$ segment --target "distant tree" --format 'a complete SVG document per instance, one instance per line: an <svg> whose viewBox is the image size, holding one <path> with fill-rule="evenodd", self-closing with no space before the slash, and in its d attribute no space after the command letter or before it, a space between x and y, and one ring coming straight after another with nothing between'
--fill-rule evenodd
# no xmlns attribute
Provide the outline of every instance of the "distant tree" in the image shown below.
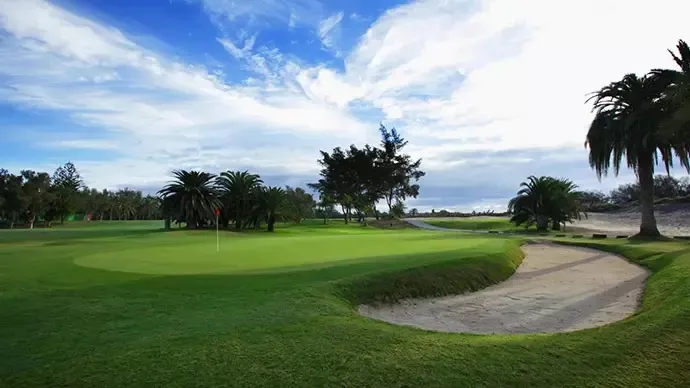
<svg viewBox="0 0 690 388"><path fill-rule="evenodd" d="M402 153L403 149L408 143L398 132L395 128L388 129L382 124L379 129L381 136L381 144L382 148L379 152L379 157L377 163L382 171L380 178L383 184L384 198L389 208L390 214L396 201L403 201L408 197L416 198L419 193L419 185L415 183L426 174L420 169L421 163L421 158L415 161L408 155Z"/></svg>
<svg viewBox="0 0 690 388"><path fill-rule="evenodd" d="M322 168L320 172L320 178L318 182L309 184L309 187L319 192L321 196L327 196L337 203L341 205L344 221L348 224L353 203L353 198L352 193L356 189L354 184L353 173L349 167L349 162L345 153L341 148L337 147L330 153L320 150L321 158L317 161Z"/></svg>
<svg viewBox="0 0 690 388"><path fill-rule="evenodd" d="M31 170L24 170L20 173L23 179L22 191L22 195L25 201L27 217L31 230L33 228L38 217L45 214L54 198L51 189L51 181L50 176L46 173L37 173Z"/></svg>
<svg viewBox="0 0 690 388"><path fill-rule="evenodd" d="M565 226L565 224L574 220L580 220L583 214L581 200L582 194L576 190L577 186L570 180L561 178L561 179L550 178L552 181L550 194L548 199L549 213L551 220L553 230L561 230L561 225Z"/></svg>
<svg viewBox="0 0 690 388"><path fill-rule="evenodd" d="M312 216L315 203L313 196L300 187L294 188L290 186L286 186L285 193L285 199L283 208L284 210L284 215L294 222L299 223L306 218Z"/></svg>
<svg viewBox="0 0 690 388"><path fill-rule="evenodd" d="M54 173L52 178L55 198L53 203L54 211L59 217L61 223L64 223L65 217L75 210L75 202L77 199L79 190L82 188L83 184L82 178L73 163L68 162L63 166L58 167Z"/></svg>
<svg viewBox="0 0 690 388"><path fill-rule="evenodd" d="M606 202L607 198L606 194L600 191L582 191L581 194L580 200L583 206L587 208L593 208Z"/></svg>
<svg viewBox="0 0 690 388"><path fill-rule="evenodd" d="M21 214L26 213L27 201L23 191L23 177L20 175L14 175L9 173L5 170L2 170L0 176L0 186L2 201L2 215L7 218L9 222L10 228L14 228Z"/></svg>
<svg viewBox="0 0 690 388"><path fill-rule="evenodd" d="M638 183L630 183L621 185L611 191L609 196L611 201L616 204L624 204L635 201L638 201L640 196L640 187Z"/></svg>
<svg viewBox="0 0 690 388"><path fill-rule="evenodd" d="M165 186L158 192L165 204L166 216L170 217L174 220L180 222L186 222L188 228L198 228L202 221L213 218L215 209L219 207L220 203L217 192L214 186L215 175L209 173L196 171L177 170L173 172L174 180Z"/></svg>
<svg viewBox="0 0 690 388"><path fill-rule="evenodd" d="M0 169L0 221L4 219L6 210L5 205L6 202L5 195L7 180L10 174L6 169Z"/></svg>
<svg viewBox="0 0 690 388"><path fill-rule="evenodd" d="M654 178L654 189L655 197L660 198L671 198L679 196L681 191L681 185L679 180L669 175L656 175Z"/></svg>
<svg viewBox="0 0 690 388"><path fill-rule="evenodd" d="M221 192L221 198L226 210L225 216L234 220L236 230L240 230L246 221L251 219L251 214L257 198L257 194L261 191L263 182L259 175L250 173L246 171L228 171L221 173L218 178L217 183Z"/></svg>
<svg viewBox="0 0 690 388"><path fill-rule="evenodd" d="M320 198L317 204L318 211L320 212L324 224L327 224L329 219L334 211L334 207L336 203L334 199L327 193L323 194L320 194Z"/></svg>
<svg viewBox="0 0 690 388"><path fill-rule="evenodd" d="M267 187L264 191L266 201L267 221L267 232L274 232L275 221L276 222L279 210L284 203L286 196L286 192L282 188L276 187Z"/></svg>
<svg viewBox="0 0 690 388"><path fill-rule="evenodd" d="M679 182L679 195L682 196L690 196L690 178L686 177L683 177Z"/></svg>
<svg viewBox="0 0 690 388"><path fill-rule="evenodd" d="M576 186L571 181L544 176L540 177L531 176L525 181L520 184L521 189L517 192L517 196L509 200L508 209L512 215L511 219L517 226L524 225L526 228L536 224L537 230L546 232L550 221L554 230L560 230L560 225L580 218L582 213L578 194L575 190Z"/></svg>
<svg viewBox="0 0 690 388"><path fill-rule="evenodd" d="M391 207L390 214L393 218L403 218L405 214L405 204L399 199L397 199L395 204Z"/></svg>
<svg viewBox="0 0 690 388"><path fill-rule="evenodd" d="M318 191L320 197L327 196L340 205L345 222L350 221L353 210L357 215L358 221L363 222L366 216L371 214L378 219L380 215L376 208L377 201L384 199L388 205L390 214L394 204L409 197L415 198L419 193L419 186L416 182L426 174L420 170L421 159L413 161L411 157L402 152L407 143L394 128L389 130L382 124L379 129L381 136L381 148L366 146L359 148L352 144L346 151L338 147L334 148L331 153L320 151L321 157L318 161L321 167L319 182L310 184L309 187Z"/></svg>

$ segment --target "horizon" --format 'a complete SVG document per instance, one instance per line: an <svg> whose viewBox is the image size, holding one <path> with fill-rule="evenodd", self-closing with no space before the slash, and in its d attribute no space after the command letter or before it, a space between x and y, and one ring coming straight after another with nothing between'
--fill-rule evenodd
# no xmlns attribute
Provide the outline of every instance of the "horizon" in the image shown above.
<svg viewBox="0 0 690 388"><path fill-rule="evenodd" d="M147 193L155 192L167 182L173 169L196 169L211 172L246 169L261 175L268 184L304 187L317 179L319 150L378 143L378 124L397 128L409 143L404 152L423 160L420 197L406 201L408 209L462 211L502 209L528 175L546 175L571 178L581 189L608 192L619 185L635 181L633 172L627 169L598 181L583 145L592 114L586 100L587 94L631 72L642 74L654 68L675 67L667 50L690 35L683 20L690 6L669 0L656 1L653 8L631 7L617 0L553 2L541 1L519 4L506 0L381 1L374 5L362 1L272 0L235 1L234 8L222 0L125 0L114 2L103 0L4 0L0 12L0 80L0 126L4 140L0 147L0 167L15 172L27 168L51 173L67 161L75 163L88 187L115 189L127 187ZM612 45L600 36L609 28L627 39ZM685 169L672 169L673 177L687 176ZM650 28L637 28L642 19Z"/></svg>

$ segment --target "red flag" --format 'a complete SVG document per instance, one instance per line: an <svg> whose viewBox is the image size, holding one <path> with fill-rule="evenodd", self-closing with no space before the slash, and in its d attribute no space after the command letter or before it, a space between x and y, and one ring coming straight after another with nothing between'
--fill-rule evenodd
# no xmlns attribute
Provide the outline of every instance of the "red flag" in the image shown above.
<svg viewBox="0 0 690 388"><path fill-rule="evenodd" d="M215 211L215 215L218 217L220 214L220 210L218 207Z"/></svg>

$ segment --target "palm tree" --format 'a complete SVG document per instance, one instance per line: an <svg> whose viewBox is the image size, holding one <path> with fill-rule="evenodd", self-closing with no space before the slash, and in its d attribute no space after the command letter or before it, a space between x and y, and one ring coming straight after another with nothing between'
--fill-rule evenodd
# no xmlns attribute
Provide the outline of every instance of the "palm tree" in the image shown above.
<svg viewBox="0 0 690 388"><path fill-rule="evenodd" d="M668 172L673 163L674 152L680 159L682 164L690 170L688 162L688 138L682 140L662 135L659 130L662 122L667 118L670 112L669 103L663 97L669 84L650 74L640 77L629 73L622 80L611 83L593 94L587 101L593 100L595 116L590 126L585 144L590 149L589 156L590 165L596 172L599 179L608 173L609 167L613 167L616 176L619 172L621 163L624 157L628 167L635 171L640 185L640 206L642 215L639 236L655 237L660 235L654 213L654 168L660 156Z"/></svg>
<svg viewBox="0 0 690 388"><path fill-rule="evenodd" d="M188 228L197 228L201 221L213 218L215 209L220 205L216 190L213 185L215 175L209 173L196 171L176 170L172 173L176 179L167 185L157 193L162 196L166 204L166 208L177 221L182 221L186 222Z"/></svg>
<svg viewBox="0 0 690 388"><path fill-rule="evenodd" d="M538 231L547 231L551 210L549 207L549 199L553 192L553 179L546 177L541 177L529 176L526 182L520 184L521 189L517 192L517 196L510 200L508 206L508 211L513 214L510 221L519 226L523 224L527 228L536 223Z"/></svg>
<svg viewBox="0 0 690 388"><path fill-rule="evenodd" d="M551 191L549 199L550 216L553 230L560 230L561 223L565 226L566 222L570 222L574 219L580 220L583 214L580 200L583 193L576 191L577 187L573 182L567 179L557 179L552 178Z"/></svg>
<svg viewBox="0 0 690 388"><path fill-rule="evenodd" d="M284 202L286 195L285 191L279 187L269 187L264 190L265 201L267 214L267 232L273 232L278 212L278 210Z"/></svg>
<svg viewBox="0 0 690 388"><path fill-rule="evenodd" d="M140 207L141 217L148 220L158 219L159 215L159 210L161 206L159 199L150 195L143 198Z"/></svg>
<svg viewBox="0 0 690 388"><path fill-rule="evenodd" d="M668 50L680 70L662 69L656 69L652 70L651 75L657 78L657 81L668 86L664 97L671 106L673 111L669 118L662 123L664 133L670 136L678 138L678 140L685 139L690 135L690 48L685 41L679 40L677 46L678 54Z"/></svg>
<svg viewBox="0 0 690 388"><path fill-rule="evenodd" d="M222 192L223 202L227 205L228 209L232 208L233 215L235 223L235 229L239 230L251 211L251 198L260 187L263 182L258 175L248 173L248 171L227 171L220 174L217 180L217 184Z"/></svg>

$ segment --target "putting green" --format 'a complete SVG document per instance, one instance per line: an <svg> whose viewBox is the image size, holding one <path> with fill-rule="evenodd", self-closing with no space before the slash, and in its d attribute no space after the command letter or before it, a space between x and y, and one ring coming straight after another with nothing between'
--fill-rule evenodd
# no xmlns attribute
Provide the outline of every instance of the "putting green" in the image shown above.
<svg viewBox="0 0 690 388"><path fill-rule="evenodd" d="M223 237L220 250L216 251L215 238L200 238L191 243L178 244L170 242L163 246L159 245L126 250L106 251L75 258L74 263L81 266L114 271L149 274L167 274L171 275L252 272L266 272L299 270L341 264L347 262L398 257L405 254L432 253L447 253L439 256L439 260L447 260L449 251L457 251L458 257L494 252L503 247L504 241L495 239L448 235L432 236L427 232L403 232L399 233L381 233L369 235L335 235L287 237L283 236L264 236L253 238L241 238Z"/></svg>

